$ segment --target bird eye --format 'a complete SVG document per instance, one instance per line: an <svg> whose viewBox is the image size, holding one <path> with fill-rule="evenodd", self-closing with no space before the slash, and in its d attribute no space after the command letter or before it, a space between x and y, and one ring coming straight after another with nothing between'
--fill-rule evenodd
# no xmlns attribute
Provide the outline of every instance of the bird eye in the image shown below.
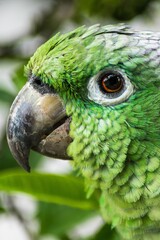
<svg viewBox="0 0 160 240"><path fill-rule="evenodd" d="M122 89L123 85L123 76L121 74L114 72L109 72L105 73L105 75L100 76L99 81L100 89L105 93L113 93L118 92Z"/></svg>
<svg viewBox="0 0 160 240"><path fill-rule="evenodd" d="M90 79L87 87L88 89L88 98L93 101L99 104L106 106L115 105L122 102L126 101L132 94L134 90L134 88L127 76L123 70L117 70L105 69L94 76Z"/></svg>

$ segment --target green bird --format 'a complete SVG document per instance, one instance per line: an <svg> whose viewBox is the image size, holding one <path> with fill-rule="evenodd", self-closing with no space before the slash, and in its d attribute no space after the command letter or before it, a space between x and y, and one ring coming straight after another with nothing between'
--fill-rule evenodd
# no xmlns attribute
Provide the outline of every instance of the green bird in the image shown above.
<svg viewBox="0 0 160 240"><path fill-rule="evenodd" d="M103 218L117 230L121 239L156 240L160 239L160 103L160 33L135 31L127 26L121 24L114 26L110 25L106 26L95 25L88 28L84 26L65 34L57 34L41 46L37 50L25 68L25 71L28 81L18 95L13 104L10 111L7 128L8 142L13 155L20 165L29 171L28 157L31 148L49 156L65 159L72 159L74 169L84 177L88 196L98 189L99 194L99 204Z"/></svg>

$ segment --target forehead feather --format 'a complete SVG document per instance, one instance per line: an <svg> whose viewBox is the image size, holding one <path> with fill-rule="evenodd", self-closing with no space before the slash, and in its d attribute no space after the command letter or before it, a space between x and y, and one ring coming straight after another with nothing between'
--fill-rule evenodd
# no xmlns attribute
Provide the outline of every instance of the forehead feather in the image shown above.
<svg viewBox="0 0 160 240"><path fill-rule="evenodd" d="M159 69L158 67L160 62L159 45L160 33L155 34L151 32L138 32L131 29L124 25L120 24L114 26L110 25L106 26L95 25L88 28L83 26L71 32L61 35L57 34L40 47L38 49L28 63L27 68L36 75L43 75L54 78L60 73L62 75L66 73L72 76L73 78L79 74L78 76L84 78L97 73L97 72L106 67L113 67L122 68L128 73L131 78L133 73L138 75L141 71L141 78L144 75L149 80L153 74L160 78ZM147 68L147 74L145 73Z"/></svg>

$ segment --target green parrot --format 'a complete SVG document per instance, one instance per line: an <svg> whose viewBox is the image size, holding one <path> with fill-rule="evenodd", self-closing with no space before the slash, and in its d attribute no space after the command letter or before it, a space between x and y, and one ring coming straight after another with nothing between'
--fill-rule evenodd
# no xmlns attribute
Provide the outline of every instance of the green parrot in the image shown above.
<svg viewBox="0 0 160 240"><path fill-rule="evenodd" d="M16 98L11 108L8 120L7 135L9 146L14 157L22 167L29 171L29 153L31 148L45 155L71 160L74 169L84 177L86 186L87 195L89 196L95 191L99 191L99 205L104 219L112 225L120 235L119 239L156 240L160 239L160 106L160 33L136 31L122 24L116 25L101 26L97 24L88 28L84 26L65 34L56 34L39 48L31 58L25 70L28 81Z"/></svg>

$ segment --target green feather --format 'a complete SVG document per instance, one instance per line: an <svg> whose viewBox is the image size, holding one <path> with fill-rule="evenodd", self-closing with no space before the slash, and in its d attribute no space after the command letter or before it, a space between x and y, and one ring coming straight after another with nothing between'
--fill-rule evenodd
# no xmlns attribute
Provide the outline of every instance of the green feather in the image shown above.
<svg viewBox="0 0 160 240"><path fill-rule="evenodd" d="M74 159L73 166L85 179L88 196L98 189L100 193L100 208L103 216L106 221L110 221L124 239L139 239L143 240L152 239L158 240L160 236L160 163L160 113L159 109L160 103L160 33L144 32L139 32L128 28L123 25L113 26L103 26L96 25L89 28L82 27L63 35L57 34L39 48L31 59L26 68L26 72L40 77L42 81L52 85L60 96L66 107L67 114L73 118L70 127L70 135L73 141L68 148L68 155ZM120 71L128 77L134 87L134 92L129 98L118 104L111 106L104 106L95 102L88 98L88 83L91 78L97 75L100 71L105 69L110 69Z"/></svg>

